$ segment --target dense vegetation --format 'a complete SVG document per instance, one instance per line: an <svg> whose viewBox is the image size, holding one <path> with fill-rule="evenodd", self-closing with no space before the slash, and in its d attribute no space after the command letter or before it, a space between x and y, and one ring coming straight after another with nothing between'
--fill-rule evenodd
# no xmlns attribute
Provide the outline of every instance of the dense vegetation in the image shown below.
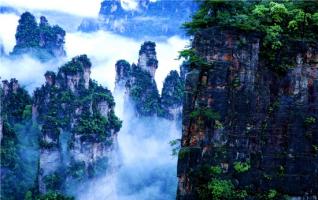
<svg viewBox="0 0 318 200"><path fill-rule="evenodd" d="M160 98L158 90L156 84L149 73L138 66L133 65L131 75L134 79L134 82L131 84L130 93L131 98L135 104L137 112L143 116L151 116L157 113L160 108Z"/></svg>
<svg viewBox="0 0 318 200"><path fill-rule="evenodd" d="M191 36L201 29L217 26L225 28L235 28L242 31L259 33L262 39L261 46L261 56L268 66L276 72L280 73L284 73L288 68L294 64L285 54L291 42L295 42L302 48L303 44L313 42L318 40L318 5L317 1L296 0L276 1L258 0L260 1L244 0L233 1L221 0L206 0L199 1L200 9L196 12L191 21L184 24L184 27ZM194 61L193 63L203 62L190 51L182 51L181 56L190 57L190 61ZM202 66L202 63L197 64Z"/></svg>
<svg viewBox="0 0 318 200"><path fill-rule="evenodd" d="M119 131L122 123L115 114L114 110L115 102L110 90L99 85L94 81L89 79L91 63L85 54L74 58L60 68L57 75L51 71L45 72L46 84L36 89L32 98L24 88L20 87L17 80L3 81L3 86L0 90L1 94L1 119L3 123L3 136L1 142L1 199L8 200L22 199L33 200L72 200L73 198L64 196L58 193L64 192L65 182L64 176L68 176L74 186L76 181L87 179L105 172L108 166L107 156L97 158L93 163L81 163L72 158L67 166L62 166L62 163L58 163L58 169L46 175L41 178L48 194L42 194L39 177L42 169L39 160L44 151L48 153L55 151L62 152L65 159L75 142L89 144L101 143L108 147L112 144L112 134ZM71 77L79 77L78 82L74 84L74 88L70 87L71 83L67 81ZM81 139L75 141L75 136Z"/></svg>
<svg viewBox="0 0 318 200"><path fill-rule="evenodd" d="M39 58L45 60L57 56L63 56L65 53L63 47L64 43L65 31L60 27L56 25L54 26L50 26L46 18L42 16L39 25L36 21L35 17L29 12L26 12L21 15L17 29L15 37L16 37L16 44L13 50L12 54L17 55L25 53L30 53L35 56Z"/></svg>

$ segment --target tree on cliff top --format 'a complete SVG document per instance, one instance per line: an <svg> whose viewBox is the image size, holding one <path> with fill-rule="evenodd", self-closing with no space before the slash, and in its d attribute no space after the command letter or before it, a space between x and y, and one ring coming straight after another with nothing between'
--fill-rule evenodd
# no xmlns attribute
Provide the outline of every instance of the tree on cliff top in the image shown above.
<svg viewBox="0 0 318 200"><path fill-rule="evenodd" d="M219 0L204 0L199 2L200 8L193 16L191 21L184 24L184 27L190 35L194 35L198 31L202 29L216 26L229 28L230 27L247 32L248 31L258 32L262 36L261 49L260 53L269 66L273 65L276 72L285 72L290 63L283 63L281 54L278 53L282 50L286 49L291 41L312 42L318 41L318 2L313 0L287 0L283 1L279 0L257 0L239 0L235 1Z"/></svg>
<svg viewBox="0 0 318 200"><path fill-rule="evenodd" d="M17 44L15 48L37 47L39 47L40 35L39 27L38 26L35 18L31 13L27 12L26 12L21 15L21 16L15 37L16 37Z"/></svg>

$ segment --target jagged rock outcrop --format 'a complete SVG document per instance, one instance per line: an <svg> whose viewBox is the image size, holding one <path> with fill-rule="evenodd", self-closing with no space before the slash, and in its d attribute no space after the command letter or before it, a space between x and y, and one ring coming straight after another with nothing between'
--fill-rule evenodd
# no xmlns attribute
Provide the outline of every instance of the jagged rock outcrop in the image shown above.
<svg viewBox="0 0 318 200"><path fill-rule="evenodd" d="M182 108L184 85L184 83L177 71L174 70L169 73L164 82L163 87L161 94L161 100L162 114L165 118L173 120L181 120L182 114Z"/></svg>
<svg viewBox="0 0 318 200"><path fill-rule="evenodd" d="M154 78L156 70L158 66L158 62L156 58L155 43L148 41L143 44L140 49L139 54L138 65L134 64L130 65L127 61L121 60L117 62L116 67L116 84L115 86L116 90L120 90L125 91L125 99L131 103L132 103L138 116L153 116L157 115L160 110L160 96ZM125 89L122 88L125 87Z"/></svg>
<svg viewBox="0 0 318 200"><path fill-rule="evenodd" d="M156 57L156 51L155 49L156 45L154 42L148 41L141 45L141 48L139 52L138 67L139 67L145 71L147 71L151 76L154 80L156 70L158 67L158 61Z"/></svg>
<svg viewBox="0 0 318 200"><path fill-rule="evenodd" d="M65 32L62 28L57 25L53 26L50 26L46 18L43 15L40 19L40 23L38 24L34 16L30 12L26 12L21 15L17 29L15 37L16 37L16 44L11 55L29 54L38 58L45 60L57 57L61 57L66 55L64 48L64 42Z"/></svg>
<svg viewBox="0 0 318 200"><path fill-rule="evenodd" d="M178 174L179 181L177 199L204 199L216 193L217 187L225 188L222 195L235 196L239 199L249 198L254 199L284 199L284 195L297 199L317 199L318 182L318 122L318 47L317 43L308 43L300 42L295 45L291 42L289 48L284 53L295 63L293 68L289 69L285 75L279 75L265 67L259 53L259 46L260 36L256 34L243 32L233 29L222 29L217 27L199 31L194 38L192 45L196 52L210 64L211 68L205 67L192 69L186 77L183 117L183 131L178 163Z"/></svg>
<svg viewBox="0 0 318 200"><path fill-rule="evenodd" d="M90 79L90 73L91 63L85 54L72 59L71 61L60 67L57 75L53 72L48 72L45 74L46 84L36 90L34 94L33 113L33 119L41 125L39 172L38 179L40 192L44 193L50 190L64 191L71 188L76 189L77 183L105 172L108 166L107 162L113 150L117 141L117 133L121 126L121 121L115 116L114 109L115 104L111 92L107 89L100 86L94 81Z"/></svg>
<svg viewBox="0 0 318 200"><path fill-rule="evenodd" d="M134 64L130 65L126 60L119 60L116 64L116 72L115 91L125 92L124 99L133 105L138 116L157 116L166 118L171 120L180 119L182 107L183 80L179 76L178 72L174 71L171 72L166 79L164 85L162 92L162 96L160 97L155 80L155 74L158 67L158 61L156 56L155 43L148 41L143 43L139 52L138 65Z"/></svg>

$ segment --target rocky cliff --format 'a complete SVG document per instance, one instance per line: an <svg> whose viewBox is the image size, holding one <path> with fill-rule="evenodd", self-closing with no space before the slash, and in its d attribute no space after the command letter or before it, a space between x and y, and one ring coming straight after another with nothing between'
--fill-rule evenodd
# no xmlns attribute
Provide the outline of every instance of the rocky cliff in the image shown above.
<svg viewBox="0 0 318 200"><path fill-rule="evenodd" d="M156 56L155 43L150 41L142 43L139 53L139 57L137 65L135 64L130 65L126 60L119 60L116 64L116 74L115 91L125 92L125 98L126 102L132 103L137 116L157 116L166 118L171 120L180 119L182 108L183 82L177 71L171 71L165 80L161 96L159 94L155 80L155 74L158 67L158 61Z"/></svg>
<svg viewBox="0 0 318 200"><path fill-rule="evenodd" d="M51 58L65 56L64 43L65 31L60 27L58 25L52 26L48 23L47 19L43 16L40 17L40 23L38 24L34 16L30 12L26 12L21 15L17 29L15 37L16 37L16 44L11 55L29 54L44 60L51 59Z"/></svg>
<svg viewBox="0 0 318 200"><path fill-rule="evenodd" d="M91 63L85 54L74 58L60 68L56 76L54 72L48 72L45 74L46 84L34 92L33 113L33 119L41 125L40 143L39 176L39 190L42 194L49 190L64 190L70 188L69 183L75 188L74 184L97 175L106 171L108 165L108 161L117 141L117 133L121 126L121 122L116 116L114 112L114 100L110 91L90 79L90 73Z"/></svg>
<svg viewBox="0 0 318 200"><path fill-rule="evenodd" d="M280 75L266 67L265 62L259 54L260 44L260 35L245 32L234 29L222 29L217 27L198 31L192 43L192 47L198 56L204 60L204 64L192 68L186 77L183 117L183 126L181 146L178 163L178 175L179 179L177 199L206 199L210 197L217 199L284 199L288 196L294 199L317 199L318 183L317 171L318 161L318 117L317 112L318 106L318 64L318 43L302 42L295 44L291 43L285 53L294 64L286 73Z"/></svg>

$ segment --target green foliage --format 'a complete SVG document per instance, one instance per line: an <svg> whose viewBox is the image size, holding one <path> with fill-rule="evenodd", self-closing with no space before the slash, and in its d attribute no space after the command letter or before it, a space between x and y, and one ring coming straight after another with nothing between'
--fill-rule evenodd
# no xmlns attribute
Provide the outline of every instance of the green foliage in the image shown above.
<svg viewBox="0 0 318 200"><path fill-rule="evenodd" d="M215 175L220 175L222 172L222 168L219 166L213 166L210 168L210 172Z"/></svg>
<svg viewBox="0 0 318 200"><path fill-rule="evenodd" d="M200 57L197 52L193 49L189 48L191 49L185 49L179 52L179 59L182 58L183 58L188 62L190 67L192 68L209 69L213 67L213 63L211 63L207 62L204 58Z"/></svg>
<svg viewBox="0 0 318 200"><path fill-rule="evenodd" d="M244 190L236 190L233 184L230 180L224 180L216 178L213 178L208 184L207 189L208 193L209 193L213 200L222 200L241 199L245 199L248 195L246 191Z"/></svg>
<svg viewBox="0 0 318 200"><path fill-rule="evenodd" d="M277 197L278 192L276 190L272 189L268 191L267 198L267 199L271 200L269 199L275 199L276 195Z"/></svg>
<svg viewBox="0 0 318 200"><path fill-rule="evenodd" d="M26 105L22 115L23 117L23 119L31 119L32 115L32 105Z"/></svg>
<svg viewBox="0 0 318 200"><path fill-rule="evenodd" d="M36 21L35 17L30 13L28 12L26 12L22 14L20 19L19 20L19 24L17 28L17 31L15 36L18 44L15 48L35 47L39 47L40 37L40 33L39 28Z"/></svg>
<svg viewBox="0 0 318 200"><path fill-rule="evenodd" d="M213 120L220 120L221 117L219 113L215 111L210 108L198 108L196 109L189 114L190 118L194 119L200 117L204 118L202 119Z"/></svg>
<svg viewBox="0 0 318 200"><path fill-rule="evenodd" d="M24 88L18 87L18 83L16 79L11 79L10 82L5 81L9 87L8 94L4 96L2 104L3 108L1 113L2 115L7 117L9 123L20 122L24 119L26 119L24 114L31 114L29 113L32 111L30 111L31 98L30 96ZM27 113L24 113L24 111L27 111ZM29 110L25 110L25 109L29 109Z"/></svg>
<svg viewBox="0 0 318 200"><path fill-rule="evenodd" d="M174 156L177 156L179 151L181 147L181 139L177 139L169 141L169 143L172 149L172 154L170 155Z"/></svg>
<svg viewBox="0 0 318 200"><path fill-rule="evenodd" d="M31 191L27 191L25 195L24 200L33 200L33 195Z"/></svg>
<svg viewBox="0 0 318 200"><path fill-rule="evenodd" d="M151 116L158 113L158 112L160 108L159 101L160 103L160 98L158 90L156 84L153 80L150 74L146 71L137 66L136 66L132 68L132 70L131 75L134 81L130 86L130 97L133 101L138 114L142 115L143 116Z"/></svg>
<svg viewBox="0 0 318 200"><path fill-rule="evenodd" d="M234 185L229 180L225 180L213 179L208 185L208 189L209 189L213 198L213 199L218 200L229 199L233 196L232 195L234 189Z"/></svg>
<svg viewBox="0 0 318 200"><path fill-rule="evenodd" d="M234 168L236 172L241 173L245 172L249 170L251 166L250 165L248 162L234 162Z"/></svg>
<svg viewBox="0 0 318 200"><path fill-rule="evenodd" d="M51 58L49 57L54 56L55 49L59 49L63 46L64 42L65 32L61 27L57 26L50 26L45 18L46 17L41 17L41 23L38 25L34 16L30 12L26 12L21 15L17 29L15 37L17 42L13 50L13 54L30 53L34 53L42 59Z"/></svg>
<svg viewBox="0 0 318 200"><path fill-rule="evenodd" d="M287 48L291 41L318 41L318 6L317 2L304 0L296 1L263 1L241 0L234 1L218 0L204 0L199 2L201 8L192 16L192 21L184 24L184 28L192 35L201 29L217 26L222 27L231 27L248 32L252 31L261 33L264 36L261 44L261 54L271 69L278 73L285 73L289 66L293 64L289 59L282 59L282 49ZM181 53L182 56L187 57L195 56L188 50Z"/></svg>
<svg viewBox="0 0 318 200"><path fill-rule="evenodd" d="M104 137L106 136L106 126L108 122L108 120L104 117L99 114L97 114L93 116L89 116L85 115L80 118L76 127L75 128L75 132L79 134L96 134L101 136Z"/></svg>
<svg viewBox="0 0 318 200"><path fill-rule="evenodd" d="M18 156L17 153L17 146L16 148L17 143L17 139L15 131L11 128L9 123L5 121L3 123L3 137L1 141L1 146L0 151L1 155L1 159L0 161L1 167L5 167L13 169L16 168Z"/></svg>
<svg viewBox="0 0 318 200"><path fill-rule="evenodd" d="M169 107L180 106L182 105L183 97L184 85L182 80L177 71L173 70L174 71L170 71L170 72L166 78L165 78L162 91L161 104L165 107Z"/></svg>
<svg viewBox="0 0 318 200"><path fill-rule="evenodd" d="M316 119L315 117L311 116L307 117L306 117L304 121L304 125L307 127L308 127L315 124L317 120Z"/></svg>
<svg viewBox="0 0 318 200"><path fill-rule="evenodd" d="M219 129L225 128L223 126L223 125L219 120L215 120L215 123L214 128Z"/></svg>

